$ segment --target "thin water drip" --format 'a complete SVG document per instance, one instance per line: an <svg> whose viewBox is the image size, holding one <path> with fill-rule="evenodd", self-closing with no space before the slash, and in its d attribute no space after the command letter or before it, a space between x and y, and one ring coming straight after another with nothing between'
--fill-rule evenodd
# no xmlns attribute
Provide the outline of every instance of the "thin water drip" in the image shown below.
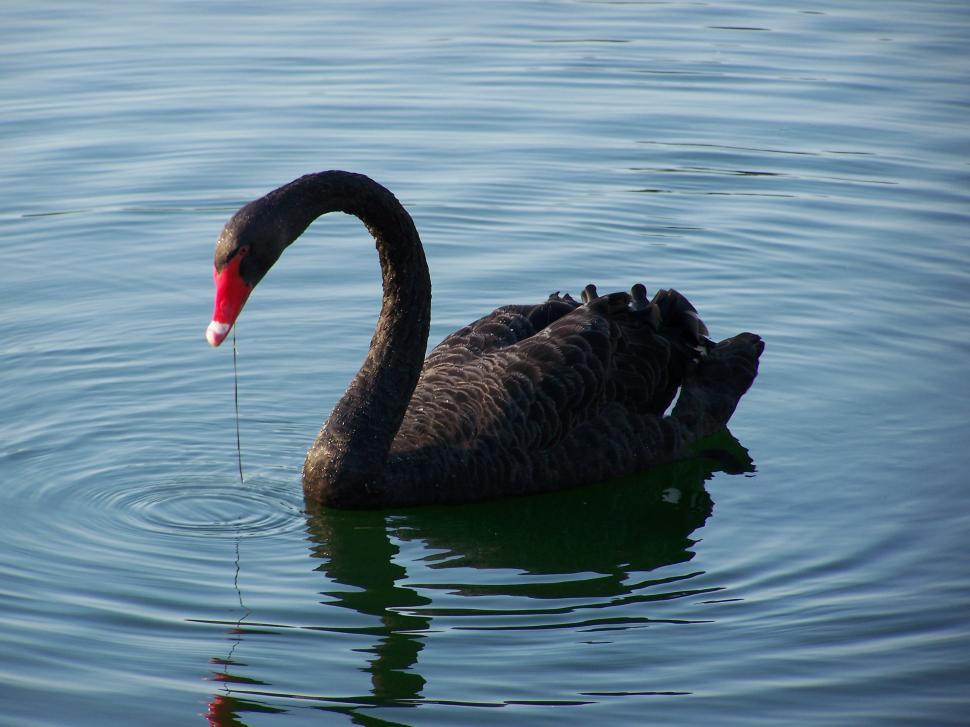
<svg viewBox="0 0 970 727"><path fill-rule="evenodd" d="M234 397L235 419L237 450L237 460L240 483L244 485L244 480L241 457L241 445L239 415L238 388L237 353L235 329L233 329L233 361L234 383Z"/></svg>
<svg viewBox="0 0 970 727"><path fill-rule="evenodd" d="M234 653L242 639L242 623L250 616L251 612L245 605L239 583L239 578L241 569L240 548L240 538L235 539L235 566L233 584L241 611L240 617L236 622L231 646L224 662L224 669L221 675L226 696L230 698L232 691L229 685L232 680L229 670L233 662ZM240 482L244 484L241 456L241 446L238 397L238 384L237 351L235 331L233 331L233 362L234 384L234 399L237 451L237 460ZM209 705L211 710L214 705Z"/></svg>
<svg viewBox="0 0 970 727"><path fill-rule="evenodd" d="M240 554L240 540L236 538L235 545L235 570L233 583L237 596L239 605L241 610L241 614L235 625L235 638L232 639L232 645L226 659L226 668L224 673L227 677L226 684L226 693L229 694L230 690L228 686L228 669L231 664L235 650L242 639L242 624L252 613L244 603L242 592L239 585L239 579L241 567Z"/></svg>
<svg viewBox="0 0 970 727"><path fill-rule="evenodd" d="M233 583L241 610L241 614L235 625L229 632L231 645L227 655L221 662L223 668L221 672L215 672L215 680L222 683L222 693L216 693L208 706L206 717L210 724L228 724L227 715L232 716L231 712L234 706L232 683L237 680L230 671L232 667L236 665L234 658L235 651L243 639L243 623L252 613L245 604L239 584L240 566L240 542L237 538L235 546L235 571ZM217 663L221 660L213 659ZM233 720L233 724L238 723Z"/></svg>

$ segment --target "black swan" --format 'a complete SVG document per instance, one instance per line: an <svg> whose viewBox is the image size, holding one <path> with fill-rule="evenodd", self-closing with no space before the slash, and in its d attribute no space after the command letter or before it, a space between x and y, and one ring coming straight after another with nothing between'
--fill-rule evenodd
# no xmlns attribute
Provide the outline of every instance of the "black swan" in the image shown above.
<svg viewBox="0 0 970 727"><path fill-rule="evenodd" d="M687 455L689 443L723 429L756 375L763 342L755 334L743 333L715 344L688 299L673 290L661 290L649 301L644 286L600 296L591 284L582 292L582 303L556 292L539 305L507 305L449 335L424 359L429 331L431 284L423 247L410 215L387 189L362 174L328 171L301 177L242 207L227 223L218 240L214 254L215 308L205 336L213 347L223 342L251 292L287 247L320 215L338 210L361 219L375 239L383 277L383 303L366 359L307 453L302 475L306 500L336 507L368 508L461 502L555 490L608 479ZM681 393L670 415L663 416L679 388Z"/></svg>

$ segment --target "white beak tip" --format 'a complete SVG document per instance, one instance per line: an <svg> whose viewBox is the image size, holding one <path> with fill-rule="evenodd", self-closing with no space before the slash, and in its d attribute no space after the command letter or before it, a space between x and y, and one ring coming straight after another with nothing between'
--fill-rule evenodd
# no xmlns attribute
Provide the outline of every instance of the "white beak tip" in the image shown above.
<svg viewBox="0 0 970 727"><path fill-rule="evenodd" d="M220 345L227 336L233 324L219 322L214 320L211 321L206 330L206 339L211 346L216 347Z"/></svg>

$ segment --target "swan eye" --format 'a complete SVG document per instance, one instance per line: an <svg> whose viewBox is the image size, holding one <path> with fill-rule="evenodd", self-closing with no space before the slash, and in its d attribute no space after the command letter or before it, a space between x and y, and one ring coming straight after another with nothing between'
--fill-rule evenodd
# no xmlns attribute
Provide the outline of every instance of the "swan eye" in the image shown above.
<svg viewBox="0 0 970 727"><path fill-rule="evenodd" d="M242 245L229 251L223 262L220 264L217 263L217 269L220 270L226 265L238 257L240 263L248 256L251 250L250 245Z"/></svg>

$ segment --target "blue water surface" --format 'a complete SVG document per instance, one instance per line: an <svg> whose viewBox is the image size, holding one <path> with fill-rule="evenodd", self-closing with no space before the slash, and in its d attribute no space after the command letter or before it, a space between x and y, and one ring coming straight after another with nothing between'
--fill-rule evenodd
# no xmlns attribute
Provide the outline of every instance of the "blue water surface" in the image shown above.
<svg viewBox="0 0 970 727"><path fill-rule="evenodd" d="M0 725L212 725L965 724L970 710L970 508L968 498L970 384L970 6L957 0L930 2L480 2L8 2L0 14L0 235ZM363 171L391 188L411 212L424 241L434 282L432 342L503 303L540 301L555 290L676 287L691 298L716 338L752 329L768 341L760 376L724 434L699 458L618 482L545 496L458 507L370 513L306 512L298 479L304 451L364 356L381 299L378 261L365 229L351 217L329 216L292 247L252 297L237 329L243 485L237 470L231 346L212 351L202 337L212 306L211 249L225 219L243 203L301 174L329 168Z"/></svg>

